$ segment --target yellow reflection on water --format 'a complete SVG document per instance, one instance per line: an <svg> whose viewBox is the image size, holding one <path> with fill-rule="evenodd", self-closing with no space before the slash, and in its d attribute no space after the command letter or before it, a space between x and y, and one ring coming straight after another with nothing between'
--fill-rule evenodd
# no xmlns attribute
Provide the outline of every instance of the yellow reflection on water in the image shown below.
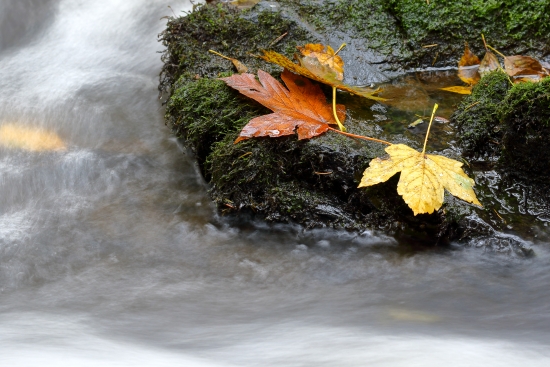
<svg viewBox="0 0 550 367"><path fill-rule="evenodd" d="M56 151L65 150L66 146L63 141L56 133L39 128L34 128L19 126L12 123L8 123L0 126L0 146L36 152L45 151Z"/></svg>

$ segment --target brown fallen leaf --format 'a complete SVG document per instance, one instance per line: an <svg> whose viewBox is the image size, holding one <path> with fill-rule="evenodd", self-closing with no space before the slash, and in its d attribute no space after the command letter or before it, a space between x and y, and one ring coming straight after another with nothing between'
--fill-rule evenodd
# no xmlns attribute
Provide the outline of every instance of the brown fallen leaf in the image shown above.
<svg viewBox="0 0 550 367"><path fill-rule="evenodd" d="M479 58L474 54L470 51L468 43L465 43L465 49L463 54L458 64L458 75L461 80L468 84L472 85L477 83L481 78L478 72L478 69L480 62Z"/></svg>
<svg viewBox="0 0 550 367"><path fill-rule="evenodd" d="M527 76L534 75L545 76L548 74L539 61L531 57L527 56L516 55L514 56L508 56L504 58L505 71L508 75L512 77L517 76Z"/></svg>
<svg viewBox="0 0 550 367"><path fill-rule="evenodd" d="M249 138L266 136L275 137L297 134L299 139L308 139L326 132L329 128L329 124L336 124L333 114L331 104L326 102L326 98L320 87L306 78L292 73L285 69L280 76L286 85L287 89L269 74L261 70L258 70L259 83L253 74L234 75L226 78L221 78L226 84L274 111L274 113L254 118L243 128L235 143ZM336 106L338 117L342 122L345 118L345 108L342 104Z"/></svg>
<svg viewBox="0 0 550 367"><path fill-rule="evenodd" d="M235 67L240 74L245 73L249 70L248 69L243 63L238 60L237 59L228 57L224 55L213 50L209 50L209 52L214 54L218 56L228 60L232 62Z"/></svg>
<svg viewBox="0 0 550 367"><path fill-rule="evenodd" d="M483 76L489 73L489 72L497 70L501 68L500 62L498 60L495 54L488 50L487 50L485 55L479 66L479 67L478 71L481 76Z"/></svg>
<svg viewBox="0 0 550 367"><path fill-rule="evenodd" d="M452 86L450 87L440 88L440 90L442 90L454 93L463 94L471 94L472 88L471 86Z"/></svg>
<svg viewBox="0 0 550 367"><path fill-rule="evenodd" d="M297 47L297 48L303 56L298 58L300 64L317 75L327 75L333 73L329 79L336 79L340 81L343 81L344 63L342 58L335 53L331 46L327 45L327 46L320 44L305 44L307 45Z"/></svg>
<svg viewBox="0 0 550 367"><path fill-rule="evenodd" d="M66 145L58 135L53 132L48 131L38 128L32 128L19 126L9 123L1 126L0 129L0 145L9 148L16 148L34 152L45 151L60 151L66 149Z"/></svg>
<svg viewBox="0 0 550 367"><path fill-rule="evenodd" d="M397 188L398 193L413 211L415 215L425 213L429 214L441 207L444 199L444 189L448 190L451 194L468 202L481 206L473 191L474 181L465 174L461 167L463 163L438 155L424 154L402 144L388 146L385 150L391 156L387 159L376 158L371 161L369 166L365 171L359 186L364 187L371 186L386 181L400 171L401 173Z"/></svg>
<svg viewBox="0 0 550 367"><path fill-rule="evenodd" d="M469 48L469 47L468 43L465 43L465 47L464 52L458 64L459 67L465 67L479 65L480 61L478 57L474 54L473 54Z"/></svg>
<svg viewBox="0 0 550 367"><path fill-rule="evenodd" d="M264 55L260 57L266 61L276 64L297 74L299 74L308 78L357 95L374 100L381 101L385 101L385 99L375 95L378 91L374 89L347 85L338 79L337 74L332 71L324 70L325 71L315 69L311 70L306 67L311 65L307 63L303 65L296 64L284 56L276 52L269 50L263 50Z"/></svg>

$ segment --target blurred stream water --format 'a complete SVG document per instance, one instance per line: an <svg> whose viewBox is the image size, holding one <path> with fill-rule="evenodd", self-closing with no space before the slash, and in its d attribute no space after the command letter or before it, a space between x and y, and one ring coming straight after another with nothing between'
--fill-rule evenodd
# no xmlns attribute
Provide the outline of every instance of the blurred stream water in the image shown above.
<svg viewBox="0 0 550 367"><path fill-rule="evenodd" d="M1 0L0 5L0 124L56 132L66 145L65 150L36 152L0 146L0 366L525 366L549 366L550 360L550 245L545 243L536 244L536 258L524 259L460 247L405 254L392 238L369 232L358 234L325 230L303 231L295 226L255 224L232 226L217 217L191 159L185 156L162 122L163 110L157 98L160 46L156 37L166 23L162 16L190 8L189 1L137 0Z"/></svg>

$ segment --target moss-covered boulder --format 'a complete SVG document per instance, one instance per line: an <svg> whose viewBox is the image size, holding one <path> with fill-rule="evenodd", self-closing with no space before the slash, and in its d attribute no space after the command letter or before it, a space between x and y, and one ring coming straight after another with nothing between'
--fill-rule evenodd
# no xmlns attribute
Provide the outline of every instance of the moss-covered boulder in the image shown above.
<svg viewBox="0 0 550 367"><path fill-rule="evenodd" d="M468 7L465 1L443 5L433 3L422 8L415 2L378 0L322 2L281 0L277 2L261 2L251 11L240 11L221 4L198 6L188 16L171 19L160 37L166 47L160 89L170 93L166 111L166 122L194 153L204 176L211 186L210 194L222 213L251 213L272 221L301 223L307 227L330 227L354 230L377 229L424 244L467 238L500 238L499 230L505 229L499 213L487 208L481 209L446 195L444 207L432 215L414 215L395 191L398 175L386 183L364 189L356 188L362 173L372 158L386 155L381 144L353 140L331 133L306 141L298 141L296 137L254 139L233 144L240 130L251 118L268 112L264 107L240 95L216 78L228 75L233 67L231 62L208 53L211 49L239 59L254 73L260 68L278 77L281 69L254 56L262 49L270 48L291 58L297 45L313 42L325 42L337 47L342 40L349 44L341 53L346 65L346 81L355 85L382 81L396 71L404 68L452 64L460 56L464 38L478 37L480 23L486 32L498 31L493 22L485 21L517 10L515 6L502 5L499 13L473 1L470 11L478 11L474 27L462 22L462 11ZM378 124L379 118L386 118L386 106L373 102L366 103L349 96L347 105L351 109L345 124L351 132L406 144L420 150L423 139L407 134L385 131ZM482 83L492 83L496 94L487 97L486 103L462 107L478 111L482 107L486 108L486 122L471 129L461 124L463 131L472 131L463 137L464 147L478 154L493 140L503 139L504 133L494 119L489 104L498 105L510 87L497 79ZM511 50L534 47L536 41L525 42L508 35L501 47ZM525 249L520 238L506 237L492 248ZM489 177L467 166L466 170L481 183ZM449 148L439 153L461 160L459 150ZM461 17L455 21L441 19L444 10ZM353 108L368 109L370 118L354 115ZM481 203L490 202L491 194L481 186ZM499 149L492 147L482 154L490 155ZM438 45L431 47L421 47L429 43ZM456 30L450 36L447 29ZM426 28L422 33L416 26ZM430 16L439 16L431 22Z"/></svg>
<svg viewBox="0 0 550 367"><path fill-rule="evenodd" d="M502 217L501 221L525 235L548 237L547 233L536 228L545 228L550 221L550 146L548 142L550 138L550 77L534 84L529 82L512 85L506 74L496 71L482 78L471 94L459 106L452 119L458 127L459 137L458 141L465 156L471 157L480 193L485 205L491 208Z"/></svg>
<svg viewBox="0 0 550 367"><path fill-rule="evenodd" d="M518 84L511 88L502 102L501 115L501 121L503 133L502 142L502 150L500 160L500 164L509 171L516 173L518 177L525 177L528 181L536 180L545 183L550 182L550 76L538 83L524 83ZM550 199L550 192L546 198Z"/></svg>
<svg viewBox="0 0 550 367"><path fill-rule="evenodd" d="M497 161L499 170L510 174L519 179L544 183L550 181L550 164L548 164L550 155L550 89L550 76L537 83L527 82L513 85L506 74L498 70L484 77L474 88L472 94L462 102L453 117L457 124L459 135L458 140L465 155L481 159Z"/></svg>

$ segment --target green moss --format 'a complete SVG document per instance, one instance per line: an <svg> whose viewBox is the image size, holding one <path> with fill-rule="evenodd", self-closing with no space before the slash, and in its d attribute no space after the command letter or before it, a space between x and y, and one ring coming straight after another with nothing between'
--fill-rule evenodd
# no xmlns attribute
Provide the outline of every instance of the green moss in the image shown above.
<svg viewBox="0 0 550 367"><path fill-rule="evenodd" d="M474 88L472 94L462 102L452 118L458 125L458 141L465 155L489 158L499 158L499 165L503 171L531 180L547 180L550 176L550 166L548 165L550 133L550 77L536 83L521 83L511 86L507 75L498 71L485 76Z"/></svg>
<svg viewBox="0 0 550 367"><path fill-rule="evenodd" d="M369 41L368 47L388 55L405 52L402 46L401 33L395 31L398 27L392 14L386 11L386 0L364 0L308 1L283 0L282 3L286 6L295 8L298 14L318 31L330 35L336 31L343 31L351 34L360 39L365 39Z"/></svg>
<svg viewBox="0 0 550 367"><path fill-rule="evenodd" d="M549 47L547 36L550 32L550 2L546 0L539 0L524 2L513 0L473 0L442 1L434 0L429 2L418 0L330 0L323 1L309 0L281 0L286 6L294 8L299 15L315 27L320 32L329 36L336 31L343 31L359 40L367 40L368 47L388 57L388 61L398 63L402 66L419 67L433 64L438 65L453 65L460 56L464 40L468 41L475 52L482 52L481 34L483 33L491 44L507 54L531 54L540 56L548 53ZM435 48L423 48L422 45L437 44Z"/></svg>
<svg viewBox="0 0 550 367"><path fill-rule="evenodd" d="M166 30L159 35L161 41L167 48L162 57L164 65L161 75L160 91L168 91L174 82L182 77L190 81L197 76L202 77L217 77L219 73L234 70L231 62L207 52L211 49L242 61L254 74L258 68L270 72L277 68L271 64L266 63L252 55L259 54L261 49L270 48L290 56L295 50L296 45L306 43L311 39L307 32L292 21L283 18L279 12L266 11L248 14L222 4L212 5L200 5L184 17L173 18L168 22ZM278 42L272 45L273 41L284 33L288 34Z"/></svg>
<svg viewBox="0 0 550 367"><path fill-rule="evenodd" d="M475 52L482 53L481 33L485 35L490 44L508 54L529 53L540 55L544 53L544 49L548 47L547 36L550 31L550 2L543 0L524 2L512 0L459 0L450 2L432 1L428 4L422 1L412 0L390 0L388 9L395 16L403 31L407 45L415 54L415 58L423 58L425 63L434 57L435 52L439 53L440 63L445 64L444 59L455 59L461 55L460 50L464 41L468 41ZM436 44L440 45L433 49L423 49L422 45Z"/></svg>
<svg viewBox="0 0 550 367"><path fill-rule="evenodd" d="M549 163L550 151L550 78L546 78L538 83L523 83L515 85L510 91L502 103L501 116L504 133L502 141L503 148L500 163L509 170L527 176L531 180L540 180L547 181L550 177L550 167Z"/></svg>
<svg viewBox="0 0 550 367"><path fill-rule="evenodd" d="M165 117L167 123L178 138L183 138L196 155L201 167L212 150L212 145L221 140L228 134L240 130L252 117L265 113L266 109L258 104L248 102L243 104L243 98L239 96L237 92L227 87L223 81L216 79L202 78L187 82L183 76L175 87L174 93L168 102ZM204 174L208 174L207 170L202 169Z"/></svg>
<svg viewBox="0 0 550 367"><path fill-rule="evenodd" d="M502 135L500 123L501 110L501 104L511 86L507 75L499 71L495 71L483 77L480 81L474 88L471 95L463 100L454 114L452 118L458 125L458 140L464 154L468 156L483 156L497 153L500 149L500 142Z"/></svg>

